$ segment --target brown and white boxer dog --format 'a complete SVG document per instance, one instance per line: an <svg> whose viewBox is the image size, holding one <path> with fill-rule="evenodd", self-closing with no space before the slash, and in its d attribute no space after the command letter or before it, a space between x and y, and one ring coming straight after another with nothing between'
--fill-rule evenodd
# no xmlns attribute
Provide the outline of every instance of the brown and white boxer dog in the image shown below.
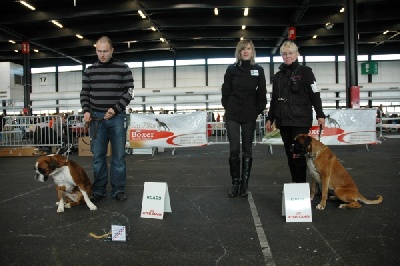
<svg viewBox="0 0 400 266"><path fill-rule="evenodd" d="M52 177L56 185L58 199L57 206L58 204L57 212L59 213L64 212L64 208L70 208L74 206L79 205L85 202L90 210L96 210L97 208L91 201L89 197L91 194L91 182L84 169L75 162L64 156L58 155L49 155L45 156L39 157L35 165L35 172L36 170L35 180L42 182L47 181L49 177Z"/></svg>
<svg viewBox="0 0 400 266"><path fill-rule="evenodd" d="M320 210L324 210L326 206L326 202L328 194L328 189L333 191L335 196L329 197L332 199L339 199L345 203L339 205L339 208L343 209L350 208L360 208L361 204L357 201L360 201L366 204L378 204L382 202L383 198L381 195L378 195L376 200L369 200L359 193L358 189L352 178L329 147L325 145L320 141L305 134L298 134L295 139L292 147L293 157L306 156L307 161L307 165L312 176L311 191L311 199L314 198L316 190L316 181L320 184L322 195L321 202L315 207Z"/></svg>

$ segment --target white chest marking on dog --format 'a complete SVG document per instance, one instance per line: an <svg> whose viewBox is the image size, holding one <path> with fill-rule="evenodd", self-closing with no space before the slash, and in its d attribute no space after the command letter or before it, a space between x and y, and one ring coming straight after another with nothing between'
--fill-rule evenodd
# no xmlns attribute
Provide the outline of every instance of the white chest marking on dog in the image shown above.
<svg viewBox="0 0 400 266"><path fill-rule="evenodd" d="M313 158L308 158L307 161L308 168L310 172L310 173L314 179L315 179L317 183L321 183L321 179L320 175L317 170L314 164L314 162Z"/></svg>
<svg viewBox="0 0 400 266"><path fill-rule="evenodd" d="M67 192L71 192L72 190L76 185L71 175L68 167L66 166L62 166L64 167L58 168L52 173L50 175L53 179L56 185L59 186L65 186L65 191Z"/></svg>

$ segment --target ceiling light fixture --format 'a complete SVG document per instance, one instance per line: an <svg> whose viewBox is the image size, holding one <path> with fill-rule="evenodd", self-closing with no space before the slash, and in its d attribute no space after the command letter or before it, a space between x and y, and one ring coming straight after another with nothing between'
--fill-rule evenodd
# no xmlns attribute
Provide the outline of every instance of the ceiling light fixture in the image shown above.
<svg viewBox="0 0 400 266"><path fill-rule="evenodd" d="M340 10L340 13L342 13L346 10L345 9L343 6Z"/></svg>
<svg viewBox="0 0 400 266"><path fill-rule="evenodd" d="M52 23L60 28L64 28L62 27L64 26L55 20L51 20L50 22L52 22Z"/></svg>
<svg viewBox="0 0 400 266"><path fill-rule="evenodd" d="M143 18L141 19L145 19L146 17L146 16L142 10L138 10L139 15Z"/></svg>
<svg viewBox="0 0 400 266"><path fill-rule="evenodd" d="M80 39L84 39L82 38L84 37L78 34L76 34L76 37Z"/></svg>
<svg viewBox="0 0 400 266"><path fill-rule="evenodd" d="M385 30L387 31L383 32L383 34L387 34L389 31L390 30Z"/></svg>
<svg viewBox="0 0 400 266"><path fill-rule="evenodd" d="M214 8L214 14L217 16L219 12L218 9L219 8Z"/></svg>
<svg viewBox="0 0 400 266"><path fill-rule="evenodd" d="M132 43L136 43L138 41L135 40L133 41L128 41L127 43L129 49L130 47L131 42Z"/></svg>
<svg viewBox="0 0 400 266"><path fill-rule="evenodd" d="M15 44L16 42L12 40L9 40L10 43Z"/></svg>
<svg viewBox="0 0 400 266"><path fill-rule="evenodd" d="M151 26L151 30L154 31L158 30L153 26Z"/></svg>
<svg viewBox="0 0 400 266"><path fill-rule="evenodd" d="M328 30L332 29L334 25L333 23L329 22L325 24L325 28Z"/></svg>
<svg viewBox="0 0 400 266"><path fill-rule="evenodd" d="M18 50L14 50L14 52L18 53Z"/></svg>
<svg viewBox="0 0 400 266"><path fill-rule="evenodd" d="M37 53L40 51L36 49L32 50Z"/></svg>
<svg viewBox="0 0 400 266"><path fill-rule="evenodd" d="M160 40L161 42L165 42L167 40L165 38L161 37Z"/></svg>
<svg viewBox="0 0 400 266"><path fill-rule="evenodd" d="M240 40L244 40L244 37L240 37Z"/></svg>
<svg viewBox="0 0 400 266"><path fill-rule="evenodd" d="M246 25L242 25L242 30L245 30L246 29Z"/></svg>
<svg viewBox="0 0 400 266"><path fill-rule="evenodd" d="M245 8L244 11L244 16L248 16L248 8Z"/></svg>
<svg viewBox="0 0 400 266"><path fill-rule="evenodd" d="M35 10L36 8L29 4L24 1L19 1L21 4L32 10Z"/></svg>
<svg viewBox="0 0 400 266"><path fill-rule="evenodd" d="M316 39L317 37L317 35L315 35L314 34L313 39Z"/></svg>

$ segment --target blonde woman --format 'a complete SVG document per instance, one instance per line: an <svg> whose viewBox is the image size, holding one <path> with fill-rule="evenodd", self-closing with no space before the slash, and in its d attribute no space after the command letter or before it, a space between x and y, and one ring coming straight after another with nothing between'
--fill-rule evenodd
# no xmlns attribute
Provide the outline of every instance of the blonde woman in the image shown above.
<svg viewBox="0 0 400 266"><path fill-rule="evenodd" d="M228 66L224 78L224 82L221 90L222 96L221 102L225 110L224 118L230 147L230 154L229 161L232 186L228 195L232 198L238 195L246 197L248 193L248 185L253 158L252 155L252 143L256 126L256 122L257 116L263 112L266 106L266 82L263 68L255 63L256 52L252 40L242 40L237 44L235 53L236 63ZM240 172L240 166L241 162L240 155L242 155L242 172ZM242 144L240 148L240 139L242 139Z"/></svg>
<svg viewBox="0 0 400 266"><path fill-rule="evenodd" d="M306 158L293 159L290 149L293 140L297 134L308 134L312 124L313 106L316 113L317 122L324 127L325 116L322 108L322 104L315 77L311 68L299 64L298 59L299 53L297 45L293 42L287 41L281 45L280 52L284 62L280 65L279 70L274 76L273 80L272 95L269 111L266 124L266 131L272 131L271 126L274 122L280 131L288 161L289 168L291 173L292 182L298 183L302 183L306 182Z"/></svg>

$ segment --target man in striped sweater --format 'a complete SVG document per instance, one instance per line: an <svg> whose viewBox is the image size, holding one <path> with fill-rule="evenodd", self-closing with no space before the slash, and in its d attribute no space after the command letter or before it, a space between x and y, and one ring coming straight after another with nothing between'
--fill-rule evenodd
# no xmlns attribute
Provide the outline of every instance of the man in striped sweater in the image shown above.
<svg viewBox="0 0 400 266"><path fill-rule="evenodd" d="M109 140L111 142L112 154L110 170L111 196L121 202L126 200L125 188L126 182L126 167L125 156L126 134L127 127L126 118L126 107L133 98L133 90L134 86L132 72L128 66L112 57L114 49L111 41L108 37L102 36L96 43L96 53L98 57L98 61L84 70L82 81L82 89L80 95L80 100L84 115L84 122L90 122L91 149L94 156L93 161L94 181L92 187L92 197L94 201L98 201L107 194L108 172L109 174L106 157Z"/></svg>

